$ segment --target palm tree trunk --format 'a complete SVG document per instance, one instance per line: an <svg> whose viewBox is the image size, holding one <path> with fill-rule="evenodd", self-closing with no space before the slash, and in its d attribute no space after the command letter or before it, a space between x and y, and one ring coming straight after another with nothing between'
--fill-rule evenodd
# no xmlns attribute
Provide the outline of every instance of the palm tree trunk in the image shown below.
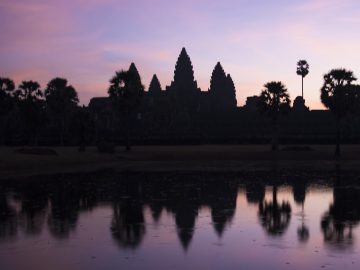
<svg viewBox="0 0 360 270"><path fill-rule="evenodd" d="M278 185L274 184L273 188L272 192L273 190L272 194L273 204L276 205L277 205L277 186Z"/></svg>
<svg viewBox="0 0 360 270"><path fill-rule="evenodd" d="M339 116L337 119L337 128L336 145L335 156L338 160L340 158L341 154L340 148L341 132L341 120Z"/></svg>
<svg viewBox="0 0 360 270"><path fill-rule="evenodd" d="M272 135L272 151L278 151L279 146L277 145L279 144L278 141L278 128L277 117L273 117L272 122L272 129L273 127Z"/></svg>
<svg viewBox="0 0 360 270"><path fill-rule="evenodd" d="M5 133L6 127L5 121L0 115L0 146L5 145L5 137L6 131Z"/></svg>
<svg viewBox="0 0 360 270"><path fill-rule="evenodd" d="M130 124L129 125L130 121L130 113L126 113L125 126L125 144L126 152L130 152L131 151L130 140L129 132Z"/></svg>
<svg viewBox="0 0 360 270"><path fill-rule="evenodd" d="M303 81L304 77L302 75L302 98L304 99L303 86Z"/></svg>

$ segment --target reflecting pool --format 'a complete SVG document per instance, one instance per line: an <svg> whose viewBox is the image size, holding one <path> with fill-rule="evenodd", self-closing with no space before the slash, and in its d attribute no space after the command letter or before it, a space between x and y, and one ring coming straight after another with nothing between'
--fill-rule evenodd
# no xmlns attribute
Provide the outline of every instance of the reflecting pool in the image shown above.
<svg viewBox="0 0 360 270"><path fill-rule="evenodd" d="M243 174L142 174L138 173L118 174L110 172L101 172L94 174L60 175L0 182L0 269L54 269L259 269L359 269L360 259L359 241L360 237L360 180L357 174L335 172L333 173L285 173L263 172Z"/></svg>

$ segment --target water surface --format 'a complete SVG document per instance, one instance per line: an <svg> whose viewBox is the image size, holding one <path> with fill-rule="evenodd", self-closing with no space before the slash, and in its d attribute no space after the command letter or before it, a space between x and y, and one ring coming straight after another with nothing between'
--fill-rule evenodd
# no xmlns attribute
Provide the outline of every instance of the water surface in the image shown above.
<svg viewBox="0 0 360 270"><path fill-rule="evenodd" d="M0 182L0 269L164 269L359 269L359 245L360 195L359 176L352 174L330 174L258 173L245 175L197 174L117 174L104 172L95 174L54 176L15 181Z"/></svg>

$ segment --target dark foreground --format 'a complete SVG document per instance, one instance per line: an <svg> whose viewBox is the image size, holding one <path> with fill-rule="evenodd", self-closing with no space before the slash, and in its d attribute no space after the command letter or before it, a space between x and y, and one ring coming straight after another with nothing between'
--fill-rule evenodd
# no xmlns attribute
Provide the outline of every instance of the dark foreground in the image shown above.
<svg viewBox="0 0 360 270"><path fill-rule="evenodd" d="M106 171L96 173L35 177L26 181L9 180L0 182L0 269L70 269L293 269L359 269L360 178L358 173L341 172L338 166L329 172L313 173L276 172L271 171L239 173L117 173Z"/></svg>
<svg viewBox="0 0 360 270"><path fill-rule="evenodd" d="M125 152L123 147L117 147L115 152L111 154L99 153L95 147L89 147L85 153L79 153L77 147L54 147L49 149L57 155L49 155L27 154L19 153L19 147L0 147L0 179L14 178L62 173L87 172L94 172L99 170L110 169L120 172L183 172L191 173L218 172L253 172L273 170L281 170L316 172L331 172L336 165L341 165L342 170L360 172L360 145L342 145L342 157L339 162L334 159L334 145L281 146L281 150L276 153L270 151L270 146L266 145L198 145L182 146L134 146L132 152Z"/></svg>

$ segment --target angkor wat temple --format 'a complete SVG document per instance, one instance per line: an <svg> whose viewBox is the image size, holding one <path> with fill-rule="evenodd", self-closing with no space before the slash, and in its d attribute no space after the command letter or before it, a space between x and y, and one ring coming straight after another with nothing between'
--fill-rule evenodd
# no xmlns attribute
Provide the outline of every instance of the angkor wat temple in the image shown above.
<svg viewBox="0 0 360 270"><path fill-rule="evenodd" d="M248 97L243 107L237 107L235 86L230 74L226 74L220 63L216 64L211 76L209 91L201 91L194 77L193 65L184 47L178 58L175 68L173 81L163 89L156 75L154 75L138 109L132 117L132 126L131 130L133 141L141 143L252 143L267 143L271 135L271 121L265 116L260 114L257 109L257 96ZM282 143L331 143L335 140L336 120L332 113L326 110L309 110L302 97L297 97L294 101L290 113L280 119L280 135ZM96 97L91 99L89 107L96 117L96 139L104 138L114 140L121 140L122 126L114 120L110 101L108 97ZM344 121L343 132L344 142L358 142L360 137L360 119L352 118ZM139 74L133 62L129 69Z"/></svg>

